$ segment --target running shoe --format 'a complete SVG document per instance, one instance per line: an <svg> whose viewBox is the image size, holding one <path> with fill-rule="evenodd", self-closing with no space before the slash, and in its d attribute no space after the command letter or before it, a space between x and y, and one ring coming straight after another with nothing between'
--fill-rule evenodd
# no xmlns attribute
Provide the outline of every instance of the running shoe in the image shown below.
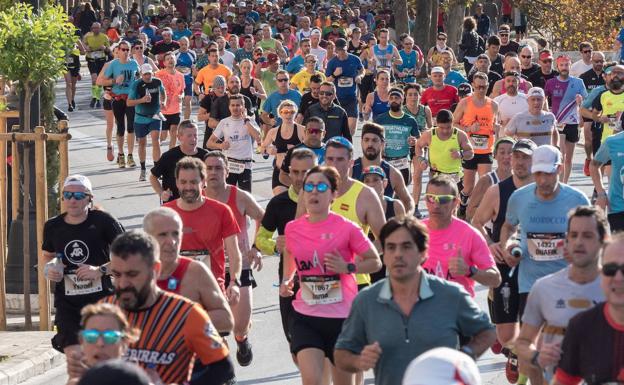
<svg viewBox="0 0 624 385"><path fill-rule="evenodd" d="M72 112L74 111L74 107L70 104L68 106L68 112Z"/></svg>
<svg viewBox="0 0 624 385"><path fill-rule="evenodd" d="M146 169L141 169L140 172L139 181L146 181Z"/></svg>
<svg viewBox="0 0 624 385"><path fill-rule="evenodd" d="M101 108L101 103L99 99L97 99L95 106L97 108Z"/></svg>
<svg viewBox="0 0 624 385"><path fill-rule="evenodd" d="M136 167L136 164L133 158L133 156L132 154L128 154L128 159L127 163L128 167Z"/></svg>
<svg viewBox="0 0 624 385"><path fill-rule="evenodd" d="M114 159L113 147L111 146L107 146L107 153L106 157L108 161L113 161Z"/></svg>
<svg viewBox="0 0 624 385"><path fill-rule="evenodd" d="M74 108L76 108L76 104L75 100L72 100L71 104L72 108L76 109Z"/></svg>
<svg viewBox="0 0 624 385"><path fill-rule="evenodd" d="M508 358L505 369L505 374L507 379L509 383L514 384L518 381L519 376L518 365L518 357L514 352L510 352Z"/></svg>
<svg viewBox="0 0 624 385"><path fill-rule="evenodd" d="M120 169L121 168L125 168L126 166L125 155L123 154L118 154L117 162Z"/></svg>
<svg viewBox="0 0 624 385"><path fill-rule="evenodd" d="M590 169L589 167L590 163L590 159L585 159L585 161L583 171L585 176L590 176Z"/></svg>
<svg viewBox="0 0 624 385"><path fill-rule="evenodd" d="M236 339L237 346L237 350L236 357L239 364L244 367L250 365L253 359L252 345L249 343L248 338L246 338L240 342Z"/></svg>

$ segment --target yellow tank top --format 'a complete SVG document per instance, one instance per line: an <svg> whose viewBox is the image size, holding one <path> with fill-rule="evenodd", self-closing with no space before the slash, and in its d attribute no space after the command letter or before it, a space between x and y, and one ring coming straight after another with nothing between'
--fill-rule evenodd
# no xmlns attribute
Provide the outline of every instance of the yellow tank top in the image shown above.
<svg viewBox="0 0 624 385"><path fill-rule="evenodd" d="M357 199L360 193L365 186L364 184L358 181L354 181L351 187L342 195L334 200L331 207L332 211L355 223L362 228L365 234L368 234L370 230L370 226L362 224L358 216L356 208ZM357 285L372 283L369 274L356 274Z"/></svg>
<svg viewBox="0 0 624 385"><path fill-rule="evenodd" d="M465 110L460 123L464 126L470 126L476 122L479 124L479 130L475 132L469 132L467 133L470 139L475 154L490 154L493 152L494 136L494 116L491 99L487 98L484 105L478 108L473 101L473 96L468 96Z"/></svg>
<svg viewBox="0 0 624 385"><path fill-rule="evenodd" d="M429 147L429 163L433 171L435 171L447 174L461 174L462 170L461 159L453 159L451 156L451 150L460 150L457 128L453 128L453 132L450 138L446 140L441 140L436 133L436 127L432 131L431 143Z"/></svg>

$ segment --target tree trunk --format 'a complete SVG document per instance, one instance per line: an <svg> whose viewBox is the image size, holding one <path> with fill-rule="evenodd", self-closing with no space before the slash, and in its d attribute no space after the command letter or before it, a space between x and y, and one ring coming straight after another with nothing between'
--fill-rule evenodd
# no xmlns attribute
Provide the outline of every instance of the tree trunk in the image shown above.
<svg viewBox="0 0 624 385"><path fill-rule="evenodd" d="M394 10L394 21L396 34L397 38L402 34L409 33L409 21L407 9L407 0L393 0Z"/></svg>
<svg viewBox="0 0 624 385"><path fill-rule="evenodd" d="M25 330L32 330L32 316L30 302L30 267L30 223L30 142L24 142L22 162L23 168L23 219L22 224L23 242L24 274L23 278L24 298L25 326ZM24 132L28 133L32 132L31 121L31 112L32 90L29 84L24 84L24 115L22 118L23 122Z"/></svg>
<svg viewBox="0 0 624 385"><path fill-rule="evenodd" d="M428 37L427 42L427 47L430 47L436 44L437 33L438 31L437 23L439 8L439 1L432 1L430 5L431 20Z"/></svg>
<svg viewBox="0 0 624 385"><path fill-rule="evenodd" d="M462 26L465 13L465 6L464 2L459 2L453 4L449 6L448 15L447 32L448 38L447 45L451 47L457 55L458 50L458 46L461 40L462 30Z"/></svg>
<svg viewBox="0 0 624 385"><path fill-rule="evenodd" d="M431 45L431 26L435 26L435 17L432 17L433 13L432 8L437 8L432 5L436 1L430 0L416 0L416 15L414 32L412 30L412 36L415 40L415 44L421 48L425 54L428 49Z"/></svg>

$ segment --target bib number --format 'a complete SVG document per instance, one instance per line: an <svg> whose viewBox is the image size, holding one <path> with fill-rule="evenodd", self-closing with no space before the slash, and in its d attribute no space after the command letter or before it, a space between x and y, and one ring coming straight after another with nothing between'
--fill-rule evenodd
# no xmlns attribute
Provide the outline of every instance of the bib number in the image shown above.
<svg viewBox="0 0 624 385"><path fill-rule="evenodd" d="M228 159L228 165L229 173L236 174L241 174L244 172L245 168L245 162L243 161L233 159L229 158L231 159Z"/></svg>
<svg viewBox="0 0 624 385"><path fill-rule="evenodd" d="M409 169L409 161L407 157L403 158L399 158L395 159L387 160L392 166L400 170L407 169Z"/></svg>
<svg viewBox="0 0 624 385"><path fill-rule="evenodd" d="M69 296L73 296L89 294L100 292L103 290L101 276L93 280L80 280L76 274L64 274L65 295Z"/></svg>
<svg viewBox="0 0 624 385"><path fill-rule="evenodd" d="M190 258L194 260L202 263L210 269L211 267L211 263L210 252L207 250L186 250L180 252L180 255L183 256Z"/></svg>
<svg viewBox="0 0 624 385"><path fill-rule="evenodd" d="M73 56L68 56L67 58L66 56L65 63L68 65L72 65L74 64L74 60Z"/></svg>
<svg viewBox="0 0 624 385"><path fill-rule="evenodd" d="M527 244L530 257L532 260L541 262L544 261L554 261L563 259L565 233L527 233Z"/></svg>
<svg viewBox="0 0 624 385"><path fill-rule="evenodd" d="M309 305L319 305L337 303L342 302L343 298L339 275L335 275L331 276L301 276L301 298Z"/></svg>
<svg viewBox="0 0 624 385"><path fill-rule="evenodd" d="M485 135L480 135L474 134L470 136L473 143L473 146L475 150L487 150L488 148L489 136Z"/></svg>
<svg viewBox="0 0 624 385"><path fill-rule="evenodd" d="M96 59L101 59L105 57L105 53L101 51L95 51L91 52L91 58Z"/></svg>
<svg viewBox="0 0 624 385"><path fill-rule="evenodd" d="M338 80L338 87L344 88L347 87L352 87L354 83L353 80L353 78L347 77L340 77Z"/></svg>

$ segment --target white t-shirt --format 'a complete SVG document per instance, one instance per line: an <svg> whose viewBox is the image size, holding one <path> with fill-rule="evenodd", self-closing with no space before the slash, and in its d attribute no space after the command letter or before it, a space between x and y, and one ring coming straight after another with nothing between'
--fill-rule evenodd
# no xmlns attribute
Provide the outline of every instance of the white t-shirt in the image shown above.
<svg viewBox="0 0 624 385"><path fill-rule="evenodd" d="M528 110L528 106L527 97L525 93L519 93L515 96L511 96L507 94L502 94L494 98L494 101L498 104L498 108L501 121L506 125L512 117L518 113L523 112Z"/></svg>
<svg viewBox="0 0 624 385"><path fill-rule="evenodd" d="M541 111L540 115L531 115L528 110L514 115L505 127L505 134L513 137L530 139L538 145L551 144L552 132L554 126L555 128L557 122L555 116L550 112Z"/></svg>
<svg viewBox="0 0 624 385"><path fill-rule="evenodd" d="M243 119L236 119L231 116L221 120L218 124L213 133L218 138L230 142L230 148L223 151L227 157L239 160L250 161L253 157L253 150L254 146L253 139L245 126ZM253 119L250 119L250 123L259 130L259 129ZM247 163L244 168L251 168L251 162Z"/></svg>
<svg viewBox="0 0 624 385"><path fill-rule="evenodd" d="M324 69L326 64L325 61L327 53L327 51L319 46L319 47L310 49L310 53L316 55L320 68L322 65L322 69Z"/></svg>
<svg viewBox="0 0 624 385"><path fill-rule="evenodd" d="M573 63L570 68L570 76L579 77L585 72L592 68L592 66L591 61L589 64L585 64L582 59Z"/></svg>
<svg viewBox="0 0 624 385"><path fill-rule="evenodd" d="M231 52L229 50L225 50L223 54L220 57L223 62L223 64L231 70L233 70L233 66L235 59L235 55Z"/></svg>

